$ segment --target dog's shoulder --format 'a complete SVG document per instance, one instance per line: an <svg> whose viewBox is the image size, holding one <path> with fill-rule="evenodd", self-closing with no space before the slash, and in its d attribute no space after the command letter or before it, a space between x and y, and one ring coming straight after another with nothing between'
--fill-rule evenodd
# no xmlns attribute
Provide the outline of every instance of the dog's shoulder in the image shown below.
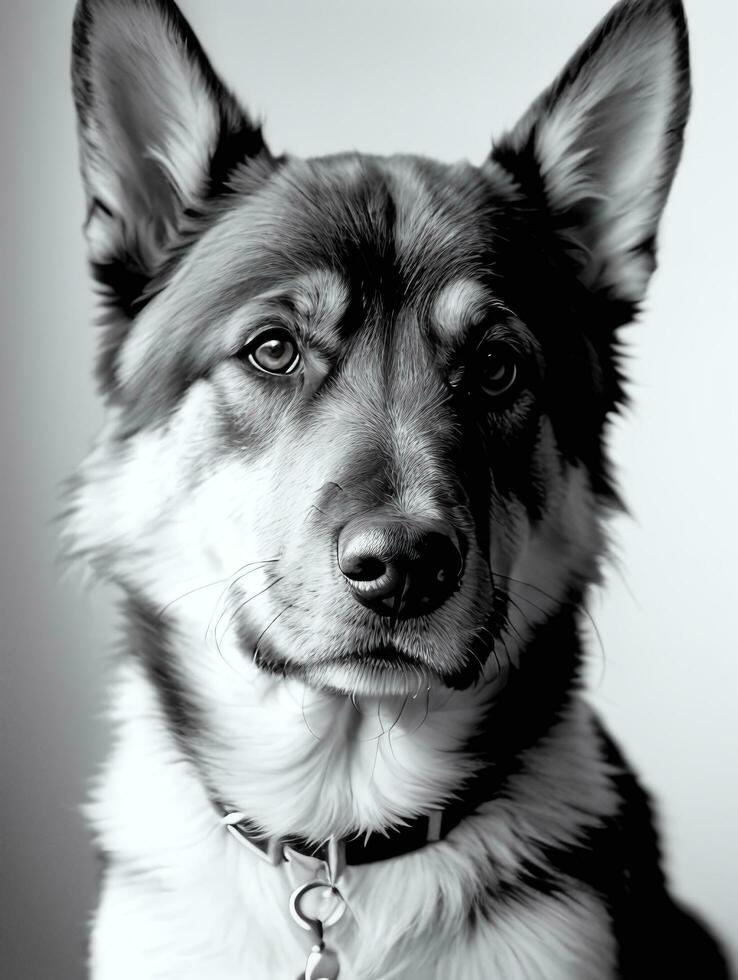
<svg viewBox="0 0 738 980"><path fill-rule="evenodd" d="M589 869L582 867L582 875L600 879L600 891L605 896L617 944L620 975L625 978L682 975L693 975L718 980L730 977L727 963L720 948L708 930L693 913L672 898L663 869L658 818L649 794L645 791L621 749L599 719L596 724L603 757L611 773L610 778L618 796L617 813L605 821L597 839L590 841L592 861Z"/></svg>

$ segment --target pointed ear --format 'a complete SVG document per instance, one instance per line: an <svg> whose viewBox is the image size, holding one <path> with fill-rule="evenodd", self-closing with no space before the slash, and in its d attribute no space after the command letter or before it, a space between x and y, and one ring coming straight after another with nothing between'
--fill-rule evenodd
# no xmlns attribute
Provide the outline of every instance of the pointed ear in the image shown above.
<svg viewBox="0 0 738 980"><path fill-rule="evenodd" d="M554 216L556 226L562 230L581 262L581 278L591 289L604 290L617 299L639 303L655 266L655 238L659 221L679 159L690 98L687 31L681 0L622 0L581 47L552 86L538 98L515 128L496 145L491 157L511 173L526 194L538 199Z"/></svg>
<svg viewBox="0 0 738 980"><path fill-rule="evenodd" d="M121 310L130 315L162 260L187 209L197 209L206 199L224 191L229 175L245 160L272 161L260 132L217 78L188 23L170 0L79 0L74 20L72 73L80 142L81 166L89 211L85 228L93 270Z"/></svg>

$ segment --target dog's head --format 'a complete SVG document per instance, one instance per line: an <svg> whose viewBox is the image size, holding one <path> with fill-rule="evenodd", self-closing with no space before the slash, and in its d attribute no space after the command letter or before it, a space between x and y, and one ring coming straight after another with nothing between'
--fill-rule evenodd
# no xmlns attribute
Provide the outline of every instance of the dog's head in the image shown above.
<svg viewBox="0 0 738 980"><path fill-rule="evenodd" d="M69 526L75 544L138 600L179 624L206 620L262 670L299 676L312 686L347 692L408 692L423 681L462 687L476 679L507 630L508 640L593 581L602 547L598 519L615 498L603 446L603 428L622 396L614 332L634 317L653 269L657 226L680 153L689 92L686 35L681 5L673 0L624 0L583 46L558 79L480 166L353 154L314 159L274 158L253 122L218 80L187 23L169 0L81 0L75 24L73 73L88 211L86 228L92 266L106 300L99 374L110 409L109 422L74 491Z"/></svg>

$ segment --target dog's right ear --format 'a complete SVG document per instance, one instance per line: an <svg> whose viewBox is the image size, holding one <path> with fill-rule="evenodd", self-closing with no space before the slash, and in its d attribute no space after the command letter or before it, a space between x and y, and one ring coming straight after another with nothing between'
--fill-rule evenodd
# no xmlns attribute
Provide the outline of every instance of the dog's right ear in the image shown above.
<svg viewBox="0 0 738 980"><path fill-rule="evenodd" d="M580 278L591 290L601 290L616 299L637 305L643 298L655 261L658 225L679 160L690 99L689 64L687 29L681 0L620 0L575 54L556 81L534 103L512 131L498 141L491 158L506 169L528 196L543 204L576 257Z"/></svg>
<svg viewBox="0 0 738 980"><path fill-rule="evenodd" d="M72 74L80 143L81 168L87 197L86 235L94 274L126 317L131 317L174 238L183 216L226 188L229 176L244 161L258 161L267 170L273 162L258 128L216 76L193 31L171 0L79 0L74 20Z"/></svg>

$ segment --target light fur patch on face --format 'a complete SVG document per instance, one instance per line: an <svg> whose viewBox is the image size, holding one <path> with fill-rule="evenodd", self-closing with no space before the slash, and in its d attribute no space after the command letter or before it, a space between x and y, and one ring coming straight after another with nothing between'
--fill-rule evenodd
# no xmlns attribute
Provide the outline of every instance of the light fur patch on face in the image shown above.
<svg viewBox="0 0 738 980"><path fill-rule="evenodd" d="M394 234L399 264L408 271L408 289L413 286L413 270L417 267L427 249L431 247L439 254L456 241L458 234L458 223L440 209L420 174L405 162L389 159L383 163L390 178L390 188L396 208L396 216Z"/></svg>
<svg viewBox="0 0 738 980"><path fill-rule="evenodd" d="M212 465L213 425L217 417L217 408L211 390L204 381L193 385L167 426L144 431L121 443L115 436L120 426L118 409L110 408L105 426L91 454L80 469L78 488L72 497L64 537L72 554L76 551L104 563L118 581L142 575L158 580L158 562L164 562L166 550L162 548L162 541L170 534L196 533L179 516L198 483L204 482L208 464ZM178 554L174 562L182 569L182 558ZM192 546L182 553L192 558ZM149 552L157 556L153 563Z"/></svg>
<svg viewBox="0 0 738 980"><path fill-rule="evenodd" d="M477 282L471 279L458 279L443 287L434 304L432 314L432 322L439 335L445 340L459 339L468 328L479 323L482 319L490 303L490 297L486 290Z"/></svg>

